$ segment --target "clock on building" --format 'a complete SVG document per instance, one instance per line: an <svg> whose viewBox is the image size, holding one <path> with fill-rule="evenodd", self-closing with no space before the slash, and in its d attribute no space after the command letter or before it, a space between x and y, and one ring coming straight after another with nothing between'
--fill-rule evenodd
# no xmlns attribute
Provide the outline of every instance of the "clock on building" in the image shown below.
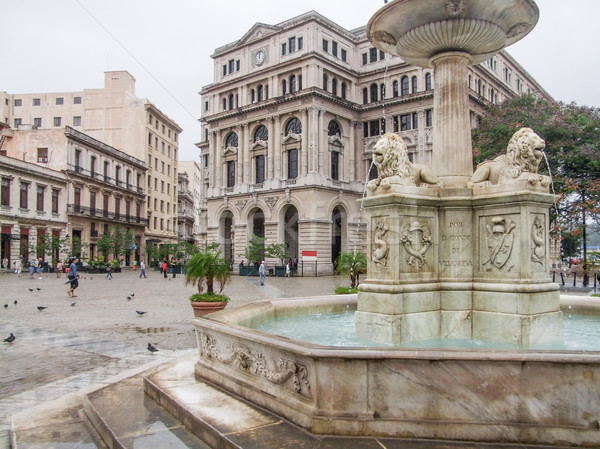
<svg viewBox="0 0 600 449"><path fill-rule="evenodd" d="M261 65L265 60L265 53L263 50L259 50L255 55L255 62L257 65Z"/></svg>

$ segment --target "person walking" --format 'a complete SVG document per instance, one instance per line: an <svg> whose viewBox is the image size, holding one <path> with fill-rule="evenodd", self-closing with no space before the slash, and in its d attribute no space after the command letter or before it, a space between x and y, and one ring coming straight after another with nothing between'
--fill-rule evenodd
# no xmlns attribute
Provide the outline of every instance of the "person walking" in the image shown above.
<svg viewBox="0 0 600 449"><path fill-rule="evenodd" d="M164 279L167 279L168 277L168 265L166 260L163 260L162 266L163 276L164 274Z"/></svg>
<svg viewBox="0 0 600 449"><path fill-rule="evenodd" d="M78 259L75 257L73 257L69 265L68 280L69 278L70 288L67 292L71 297L77 297L74 295L74 291L79 285L79 276L77 272L77 266L76 264Z"/></svg>
<svg viewBox="0 0 600 449"><path fill-rule="evenodd" d="M288 261L286 265L286 269L284 277L288 277L289 279L290 275L290 262Z"/></svg>
<svg viewBox="0 0 600 449"><path fill-rule="evenodd" d="M262 261L259 261L259 283L261 286L265 284L264 283L266 278L265 272L264 261L260 260Z"/></svg>
<svg viewBox="0 0 600 449"><path fill-rule="evenodd" d="M136 271L138 264L137 260L134 260L132 263L133 266L133 270Z"/></svg>
<svg viewBox="0 0 600 449"><path fill-rule="evenodd" d="M56 266L56 272L57 278L60 278L62 274L63 268L63 264L61 260L58 260Z"/></svg>
<svg viewBox="0 0 600 449"><path fill-rule="evenodd" d="M20 258L19 258L14 262L15 268L15 274L17 274L20 278L20 276L23 266L22 262Z"/></svg>
<svg viewBox="0 0 600 449"><path fill-rule="evenodd" d="M42 280L43 276L42 277L43 269L43 262L41 258L38 258L37 263L37 273L39 277L37 278L40 280Z"/></svg>
<svg viewBox="0 0 600 449"><path fill-rule="evenodd" d="M105 278L106 279L112 280L113 279L112 272L112 267L110 261L109 261L106 268L107 270L107 274Z"/></svg>
<svg viewBox="0 0 600 449"><path fill-rule="evenodd" d="M145 270L146 270L146 266L144 260L142 259L140 263L140 273L139 278L143 278L141 277L147 278Z"/></svg>

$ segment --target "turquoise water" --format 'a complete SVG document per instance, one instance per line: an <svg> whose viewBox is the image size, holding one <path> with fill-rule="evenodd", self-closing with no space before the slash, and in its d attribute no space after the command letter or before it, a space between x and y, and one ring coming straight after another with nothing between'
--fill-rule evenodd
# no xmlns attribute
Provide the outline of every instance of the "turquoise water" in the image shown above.
<svg viewBox="0 0 600 449"><path fill-rule="evenodd" d="M278 318L266 321L254 329L298 340L315 343L327 346L362 347L368 346L379 347L465 349L524 349L516 345L505 343L498 343L481 340L439 339L426 340L398 345L392 345L356 339L354 331L354 311L336 313L328 313ZM600 316L594 316L564 313L563 318L563 342L557 342L533 347L528 349L541 349L579 351L600 351Z"/></svg>

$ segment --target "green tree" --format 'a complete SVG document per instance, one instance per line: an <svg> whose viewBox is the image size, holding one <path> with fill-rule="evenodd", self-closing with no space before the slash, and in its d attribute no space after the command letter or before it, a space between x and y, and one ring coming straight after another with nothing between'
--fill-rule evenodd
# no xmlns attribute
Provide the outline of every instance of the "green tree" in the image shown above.
<svg viewBox="0 0 600 449"><path fill-rule="evenodd" d="M265 238L253 234L244 252L244 257L251 262L257 262L264 259L266 253L265 250Z"/></svg>
<svg viewBox="0 0 600 449"><path fill-rule="evenodd" d="M76 235L74 235L71 240L71 255L76 256L80 258L81 257L82 247L83 245L80 237Z"/></svg>
<svg viewBox="0 0 600 449"><path fill-rule="evenodd" d="M283 265L285 260L289 258L289 253L287 250L285 243L275 243L268 246L265 251L266 255L270 257L274 257L280 260Z"/></svg>
<svg viewBox="0 0 600 449"><path fill-rule="evenodd" d="M219 293L221 293L224 287L229 280L231 275L229 263L226 259L221 256L221 252L218 248L218 245L209 245L208 249L200 251L190 258L186 266L185 271L186 284L196 284L199 295L203 294L205 283L208 295L214 295L214 285L216 282L219 286Z"/></svg>
<svg viewBox="0 0 600 449"><path fill-rule="evenodd" d="M107 260L112 250L113 246L111 233L108 230L104 233L103 233L96 243L98 251L103 255L105 260Z"/></svg>
<svg viewBox="0 0 600 449"><path fill-rule="evenodd" d="M556 231L569 230L574 237L580 234L583 247L584 265L587 258L587 228L591 220L600 222L600 109L596 108L548 101L527 95L508 100L504 103L487 108L479 128L473 130L474 161L479 162L504 153L508 142L514 132L523 127L530 127L547 142L545 151L551 171L543 162L540 167L540 172L552 175L555 191L561 195L556 211L550 210Z"/></svg>
<svg viewBox="0 0 600 449"><path fill-rule="evenodd" d="M124 254L124 250L126 243L125 238L125 234L122 227L120 225L116 225L112 233L112 245L113 257L117 258Z"/></svg>
<svg viewBox="0 0 600 449"><path fill-rule="evenodd" d="M336 261L336 271L342 275L349 275L351 284L349 288L355 288L359 283L359 275L366 272L367 265L367 261L365 253L361 251L355 251L351 252L340 252Z"/></svg>

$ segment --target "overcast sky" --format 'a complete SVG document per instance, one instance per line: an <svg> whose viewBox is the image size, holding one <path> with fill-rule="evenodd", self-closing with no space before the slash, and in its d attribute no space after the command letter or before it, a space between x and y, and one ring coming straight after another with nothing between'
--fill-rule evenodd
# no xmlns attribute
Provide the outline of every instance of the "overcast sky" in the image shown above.
<svg viewBox="0 0 600 449"><path fill-rule="evenodd" d="M198 93L203 86L213 82L213 61L210 57L216 48L238 40L257 22L274 25L313 9L348 30L365 25L374 12L384 5L383 0L268 0L220 0L214 1L176 0L0 0L1 19L0 36L2 60L0 64L0 90L11 94L80 91L86 88L103 88L106 70L128 70L136 79L136 96L147 98L184 129L180 141L180 160L200 160L194 143L201 140L200 123L201 99ZM557 100L600 107L600 91L597 80L600 69L600 0L537 0L540 18L536 28L520 42L508 48L509 53Z"/></svg>

